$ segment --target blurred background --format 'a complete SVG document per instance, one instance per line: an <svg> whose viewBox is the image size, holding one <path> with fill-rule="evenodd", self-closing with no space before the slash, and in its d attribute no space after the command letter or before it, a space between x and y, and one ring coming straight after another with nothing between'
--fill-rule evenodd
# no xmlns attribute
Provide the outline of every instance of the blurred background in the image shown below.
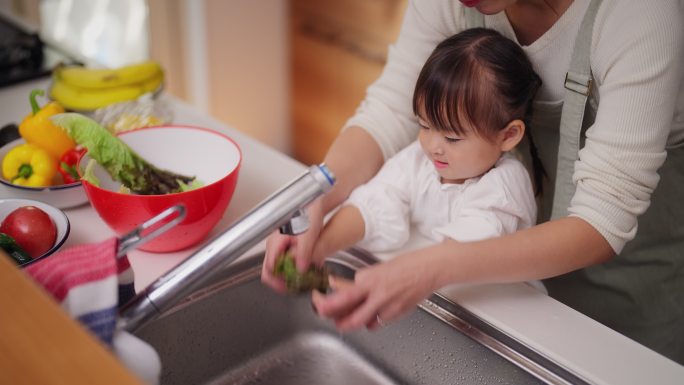
<svg viewBox="0 0 684 385"><path fill-rule="evenodd" d="M60 61L76 61L93 66L116 67L149 59L160 61L166 73L165 91L249 135L307 164L321 162L328 147L364 96L366 87L379 75L386 58L388 46L398 34L407 0L0 0L0 21L33 31L44 44L43 76L49 76L49 68ZM3 33L0 42L3 50L8 50L13 43L8 33Z"/></svg>

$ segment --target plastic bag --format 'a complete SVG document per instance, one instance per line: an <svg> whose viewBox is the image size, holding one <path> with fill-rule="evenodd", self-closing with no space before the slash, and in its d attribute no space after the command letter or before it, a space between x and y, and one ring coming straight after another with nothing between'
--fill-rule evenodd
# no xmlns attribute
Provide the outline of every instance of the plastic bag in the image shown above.
<svg viewBox="0 0 684 385"><path fill-rule="evenodd" d="M150 93L144 95L133 101L117 103L96 110L93 114L93 119L108 129L113 133L117 133L137 128L160 125L168 123L172 121L173 116L168 102L161 97L155 97Z"/></svg>

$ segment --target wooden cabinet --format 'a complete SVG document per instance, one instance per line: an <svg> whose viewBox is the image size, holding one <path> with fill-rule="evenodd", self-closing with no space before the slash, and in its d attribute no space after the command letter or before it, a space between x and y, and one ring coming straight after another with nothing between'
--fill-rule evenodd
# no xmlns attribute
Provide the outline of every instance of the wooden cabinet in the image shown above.
<svg viewBox="0 0 684 385"><path fill-rule="evenodd" d="M388 45L395 40L398 34L406 5L406 0L292 0L290 18L291 70L291 109L293 140L293 156L305 164L321 163L327 150L346 121L353 113L364 97L366 89L380 74L386 59Z"/></svg>
<svg viewBox="0 0 684 385"><path fill-rule="evenodd" d="M107 385L142 385L141 381L125 368L105 345L71 317L38 285L11 261L11 258L0 248L0 307L2 311L0 318L0 384L27 385L98 384Z"/></svg>

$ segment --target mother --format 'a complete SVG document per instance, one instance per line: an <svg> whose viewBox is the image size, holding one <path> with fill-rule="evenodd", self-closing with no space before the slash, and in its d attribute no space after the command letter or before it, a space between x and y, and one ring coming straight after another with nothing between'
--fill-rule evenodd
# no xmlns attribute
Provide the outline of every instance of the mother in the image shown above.
<svg viewBox="0 0 684 385"><path fill-rule="evenodd" d="M679 362L684 363L684 143L684 93L682 87L684 40L682 5L676 0L460 0L410 0L399 38L390 49L386 66L380 78L368 89L367 96L329 150L325 160L339 180L332 192L312 205L309 211L313 226L307 233L296 238L274 235L269 239L262 280L279 291L283 284L271 275L274 258L286 247L293 246L300 270L326 256L310 255L326 214L346 199L352 189L370 179L387 159L415 139L419 127L411 111L411 93L421 66L438 42L464 29L480 26L494 29L523 46L544 83L537 97L531 128L548 176L540 206L539 225L498 239L466 243L448 242L432 246L431 257L417 260L408 252L388 262L359 271L352 286L340 288L328 296L313 296L318 313L336 320L339 329L351 329L374 324L378 318L387 323L407 312L431 292L450 283L481 282L510 282L544 279L550 295L602 323Z"/></svg>

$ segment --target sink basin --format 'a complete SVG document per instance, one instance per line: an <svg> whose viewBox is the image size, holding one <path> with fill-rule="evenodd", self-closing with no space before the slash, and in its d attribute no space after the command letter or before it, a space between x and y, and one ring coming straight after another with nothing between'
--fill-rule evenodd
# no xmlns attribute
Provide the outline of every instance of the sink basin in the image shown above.
<svg viewBox="0 0 684 385"><path fill-rule="evenodd" d="M318 318L312 309L309 296L287 296L278 294L261 284L259 277L263 253L243 260L225 269L207 284L156 320L139 330L136 334L154 346L163 361L161 384L352 384L356 385L405 384L495 384L586 383L579 378L488 325L457 305L438 295L432 296L406 317L374 332L362 331L340 334L331 322ZM331 257L327 266L337 275L351 277L358 267L375 262L372 256L360 250L351 249Z"/></svg>

